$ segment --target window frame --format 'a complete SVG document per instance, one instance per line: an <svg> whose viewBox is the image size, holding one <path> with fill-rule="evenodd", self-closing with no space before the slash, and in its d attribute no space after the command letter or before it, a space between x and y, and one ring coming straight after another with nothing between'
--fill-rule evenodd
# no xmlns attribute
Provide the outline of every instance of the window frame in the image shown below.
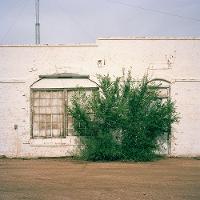
<svg viewBox="0 0 200 200"><path fill-rule="evenodd" d="M169 99L171 96L171 82L165 79L155 78L156 79L151 79L148 83L160 82L160 84L161 82L161 86L156 86L156 89L157 87L159 91L162 91L167 90L168 95L167 96L163 96L161 95L160 94L159 99L163 100L165 99ZM164 83L168 85L164 86L162 85Z"/></svg>
<svg viewBox="0 0 200 200"><path fill-rule="evenodd" d="M171 96L171 84L173 84L169 81L165 79L159 78L156 78L152 79L147 83L160 82L161 85L157 87L159 91L166 90L168 91L168 95L163 97L164 96L160 96L159 99L162 101L168 100ZM166 137L167 141L166 141L167 143L167 152L169 156L171 153L171 137L172 133L171 126L169 132L165 133L167 134L167 139ZM165 84L167 85L164 85Z"/></svg>
<svg viewBox="0 0 200 200"><path fill-rule="evenodd" d="M52 139L61 138L65 138L68 136L78 136L75 134L69 134L68 125L68 111L67 113L66 108L68 105L68 92L71 91L77 91L81 89L81 90L83 89L85 91L90 91L92 92L96 90L98 88L88 87L84 87L82 88L44 88L30 88L30 130L31 134L30 135L31 139ZM33 95L35 91L39 92L43 92L48 91L46 92L55 91L62 91L63 95L63 106L65 106L61 109L63 109L63 123L62 130L63 134L55 137L56 136L46 136L48 135L42 136L36 136L35 137L33 128L34 122L33 123L34 110L33 105L34 99ZM52 125L52 122L51 123Z"/></svg>

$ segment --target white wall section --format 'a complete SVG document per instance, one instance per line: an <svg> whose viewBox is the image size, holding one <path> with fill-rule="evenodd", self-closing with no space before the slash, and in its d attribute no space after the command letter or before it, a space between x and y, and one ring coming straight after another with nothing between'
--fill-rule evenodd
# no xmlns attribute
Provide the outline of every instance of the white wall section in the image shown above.
<svg viewBox="0 0 200 200"><path fill-rule="evenodd" d="M88 74L92 80L96 81L96 74L109 74L115 76L122 76L122 71L131 70L134 77L140 79L146 72L152 78L164 79L170 82L172 99L176 101L176 105L181 118L179 123L173 126L172 130L170 156L200 156L200 61L200 38L161 38L106 38L98 39L96 44L76 45L56 45L52 46L44 45L38 45L0 46L0 151L0 155L4 155L10 157L23 157L62 156L71 155L76 149L78 142L76 137L70 136L63 138L31 139L30 108L30 86L39 79L39 75L43 74L66 73ZM35 83L32 87L46 87L48 86L56 88L63 84L72 87L70 82L59 80L55 85L49 78L40 82ZM93 83L84 80L80 85L85 84L93 87Z"/></svg>

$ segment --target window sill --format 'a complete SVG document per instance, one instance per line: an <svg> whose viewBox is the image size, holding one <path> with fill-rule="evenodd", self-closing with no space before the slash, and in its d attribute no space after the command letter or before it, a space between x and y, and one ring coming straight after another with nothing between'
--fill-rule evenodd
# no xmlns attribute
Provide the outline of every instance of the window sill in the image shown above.
<svg viewBox="0 0 200 200"><path fill-rule="evenodd" d="M78 137L76 136L66 136L66 138L33 138L29 140L31 146L36 147L46 147L50 146L50 147L67 146L75 146L80 145L80 141Z"/></svg>

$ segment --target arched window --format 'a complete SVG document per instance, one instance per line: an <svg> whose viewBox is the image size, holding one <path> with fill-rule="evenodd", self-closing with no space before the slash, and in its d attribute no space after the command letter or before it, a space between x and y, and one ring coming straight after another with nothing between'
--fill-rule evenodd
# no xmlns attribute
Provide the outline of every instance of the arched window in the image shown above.
<svg viewBox="0 0 200 200"><path fill-rule="evenodd" d="M67 112L66 106L69 106L71 103L71 98L74 92L79 88L85 90L86 94L90 94L92 90L97 89L97 85L89 79L89 76L74 74L54 74L52 75L41 75L39 80L35 82L35 83L31 85L31 132L32 138L53 138L64 137L68 135L74 135L73 125L73 121L71 116Z"/></svg>
<svg viewBox="0 0 200 200"><path fill-rule="evenodd" d="M149 81L149 83L155 83L156 87L158 87L159 93L159 97L163 102L167 100L170 96L170 94L171 82L164 79L160 79L156 78ZM170 138L171 134L171 130L169 130L169 132L164 133L162 137L158 139L158 143L160 147L160 153L163 154L167 154L169 155L171 151L171 143Z"/></svg>
<svg viewBox="0 0 200 200"><path fill-rule="evenodd" d="M156 78L151 80L150 79L149 83L156 83L154 84L158 87L159 91L159 98L163 100L165 100L169 98L170 96L171 90L170 88L171 82L164 79L160 79Z"/></svg>

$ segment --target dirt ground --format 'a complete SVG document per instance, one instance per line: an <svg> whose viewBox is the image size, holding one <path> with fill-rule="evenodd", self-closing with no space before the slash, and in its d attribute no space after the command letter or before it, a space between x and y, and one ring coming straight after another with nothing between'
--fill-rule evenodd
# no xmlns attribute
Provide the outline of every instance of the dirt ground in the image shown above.
<svg viewBox="0 0 200 200"><path fill-rule="evenodd" d="M38 200L120 200L138 200L143 199L147 200L151 199L156 200L200 200L200 160L194 159L167 159L153 162L143 163L122 163L118 162L102 163L97 163L74 161L63 159L38 159L32 160L10 159L0 159L0 200L21 200L25 199Z"/></svg>

